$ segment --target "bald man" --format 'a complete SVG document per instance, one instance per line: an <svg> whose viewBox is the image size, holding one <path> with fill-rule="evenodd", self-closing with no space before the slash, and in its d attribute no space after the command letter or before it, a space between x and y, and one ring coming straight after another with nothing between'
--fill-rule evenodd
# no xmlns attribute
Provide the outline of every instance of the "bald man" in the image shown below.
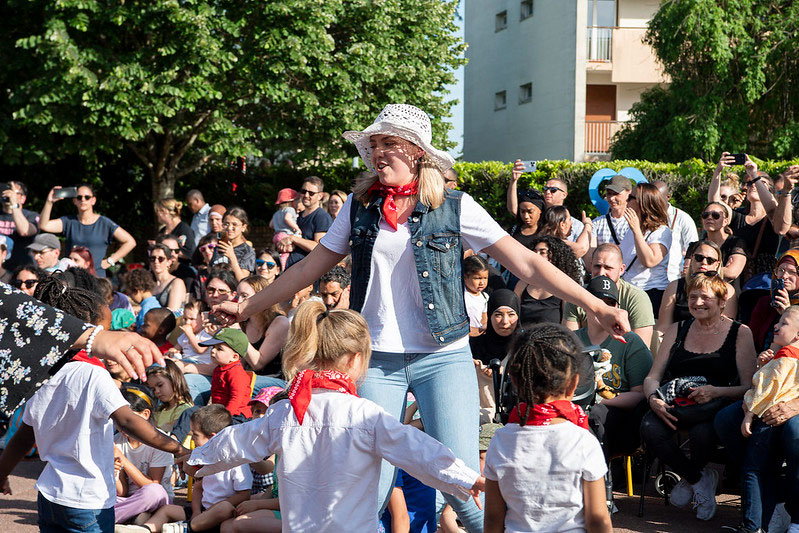
<svg viewBox="0 0 799 533"><path fill-rule="evenodd" d="M670 203L671 193L668 184L661 180L656 180L651 183L657 187L663 197L666 201L668 206L668 224L672 232L672 239L669 254L668 270L667 273L669 282L679 279L681 275L683 263L683 259L689 244L698 240L698 234L696 224L690 215L684 211L671 205Z"/></svg>

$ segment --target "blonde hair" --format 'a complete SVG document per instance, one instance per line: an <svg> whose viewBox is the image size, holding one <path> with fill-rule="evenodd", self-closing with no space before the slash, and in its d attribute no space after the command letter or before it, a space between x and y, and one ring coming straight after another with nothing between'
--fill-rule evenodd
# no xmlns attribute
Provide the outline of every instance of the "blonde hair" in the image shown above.
<svg viewBox="0 0 799 533"><path fill-rule="evenodd" d="M424 153L417 165L416 177L418 182L418 190L419 200L430 209L434 209L443 204L445 195L445 183L443 174L427 153ZM352 191L353 196L365 205L369 200L368 189L378 180L377 173L363 173L356 177Z"/></svg>
<svg viewBox="0 0 799 533"><path fill-rule="evenodd" d="M367 323L359 313L346 309L337 309L328 311L323 303L315 301L307 301L299 306L290 327L289 337L285 346L282 359L283 372L287 381L291 381L302 370L308 369L319 370L336 368L346 356L360 352L364 360L364 365L368 366L371 354L370 335Z"/></svg>
<svg viewBox="0 0 799 533"><path fill-rule="evenodd" d="M179 201L174 198L166 198L158 201L156 205L156 209L164 209L168 211L172 216L178 216L179 218L183 205L183 203Z"/></svg>
<svg viewBox="0 0 799 533"><path fill-rule="evenodd" d="M257 275L252 275L239 281L239 284L246 283L251 286L253 290L257 293L266 288L269 284L267 280L263 276ZM280 308L280 304L278 303L260 313L264 320L267 328L277 316L285 316L285 313Z"/></svg>
<svg viewBox="0 0 799 533"><path fill-rule="evenodd" d="M698 272L687 279L686 288L686 295L689 296L694 290L708 290L721 300L726 300L728 296L728 291L727 284L719 274L714 272L712 273L708 272L706 273Z"/></svg>

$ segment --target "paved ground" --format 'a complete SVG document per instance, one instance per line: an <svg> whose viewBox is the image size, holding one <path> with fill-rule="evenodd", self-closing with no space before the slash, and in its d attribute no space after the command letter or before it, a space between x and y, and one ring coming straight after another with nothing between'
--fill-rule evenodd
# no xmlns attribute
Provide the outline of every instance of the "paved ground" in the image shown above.
<svg viewBox="0 0 799 533"><path fill-rule="evenodd" d="M717 515L712 521L701 523L695 519L690 511L665 506L662 498L648 497L645 505L643 518L637 517L638 505L638 497L631 498L621 494L616 494L616 502L620 512L613 515L613 523L616 532L674 532L685 533L718 531L722 525L738 524L740 497L724 494L717 497L719 504ZM36 523L36 494L34 484L43 467L43 463L36 461L26 461L18 466L10 480L14 494L10 496L0 495L0 532L33 533L38 530ZM186 491L178 491L178 496L184 495Z"/></svg>

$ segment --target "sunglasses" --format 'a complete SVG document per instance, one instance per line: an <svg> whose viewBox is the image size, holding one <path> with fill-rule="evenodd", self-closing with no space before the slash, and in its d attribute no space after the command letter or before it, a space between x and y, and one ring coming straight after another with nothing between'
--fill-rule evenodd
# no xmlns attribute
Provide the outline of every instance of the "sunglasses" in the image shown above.
<svg viewBox="0 0 799 533"><path fill-rule="evenodd" d="M267 262L266 260L260 259L256 259L256 266L260 267L265 265L268 269L274 268L277 264L273 262Z"/></svg>
<svg viewBox="0 0 799 533"><path fill-rule="evenodd" d="M90 199L94 196L90 195L76 195L75 198L80 201L85 201Z"/></svg>
<svg viewBox="0 0 799 533"><path fill-rule="evenodd" d="M167 258L163 256L152 256L149 258L150 262L156 262L160 263L168 260L167 259Z"/></svg>
<svg viewBox="0 0 799 533"><path fill-rule="evenodd" d="M704 254L695 253L692 257L694 261L696 261L700 263L704 263L708 265L711 265L719 261L718 259L703 255Z"/></svg>
<svg viewBox="0 0 799 533"><path fill-rule="evenodd" d="M17 289L22 288L23 285L27 288L29 289L34 287L38 282L38 280L14 280L13 283L14 287L19 288Z"/></svg>
<svg viewBox="0 0 799 533"><path fill-rule="evenodd" d="M564 192L563 190L557 187L554 187L550 186L548 187L544 187L543 189L544 193L554 193L560 191L560 192Z"/></svg>
<svg viewBox="0 0 799 533"><path fill-rule="evenodd" d="M216 244L208 244L200 246L200 250L204 251L207 250L213 250L216 248Z"/></svg>
<svg viewBox="0 0 799 533"><path fill-rule="evenodd" d="M318 193L318 191L311 191L304 189L300 189L299 192L300 195L307 195L312 196Z"/></svg>
<svg viewBox="0 0 799 533"><path fill-rule="evenodd" d="M206 289L206 293L210 295L219 294L219 295L223 295L231 293L231 291L229 290L213 288L212 287Z"/></svg>
<svg viewBox="0 0 799 533"><path fill-rule="evenodd" d="M706 278L711 278L716 277L723 280L716 271L699 271L695 273L691 276L694 278L701 276L708 277Z"/></svg>
<svg viewBox="0 0 799 533"><path fill-rule="evenodd" d="M723 214L717 211L706 211L701 214L702 219L706 219L711 218L714 220L718 220L722 218Z"/></svg>

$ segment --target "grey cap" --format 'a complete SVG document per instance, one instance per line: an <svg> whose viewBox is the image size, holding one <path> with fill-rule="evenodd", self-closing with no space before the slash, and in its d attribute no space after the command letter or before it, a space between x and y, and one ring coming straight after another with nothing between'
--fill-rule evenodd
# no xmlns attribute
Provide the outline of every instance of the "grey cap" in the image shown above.
<svg viewBox="0 0 799 533"><path fill-rule="evenodd" d="M619 174L617 174L611 179L610 183L606 186L606 190L610 190L616 193L620 193L624 190L631 191L632 189L631 180Z"/></svg>
<svg viewBox="0 0 799 533"><path fill-rule="evenodd" d="M36 236L31 244L27 246L28 249L34 251L41 251L45 249L54 249L61 250L61 243L55 235L48 233L41 233Z"/></svg>

